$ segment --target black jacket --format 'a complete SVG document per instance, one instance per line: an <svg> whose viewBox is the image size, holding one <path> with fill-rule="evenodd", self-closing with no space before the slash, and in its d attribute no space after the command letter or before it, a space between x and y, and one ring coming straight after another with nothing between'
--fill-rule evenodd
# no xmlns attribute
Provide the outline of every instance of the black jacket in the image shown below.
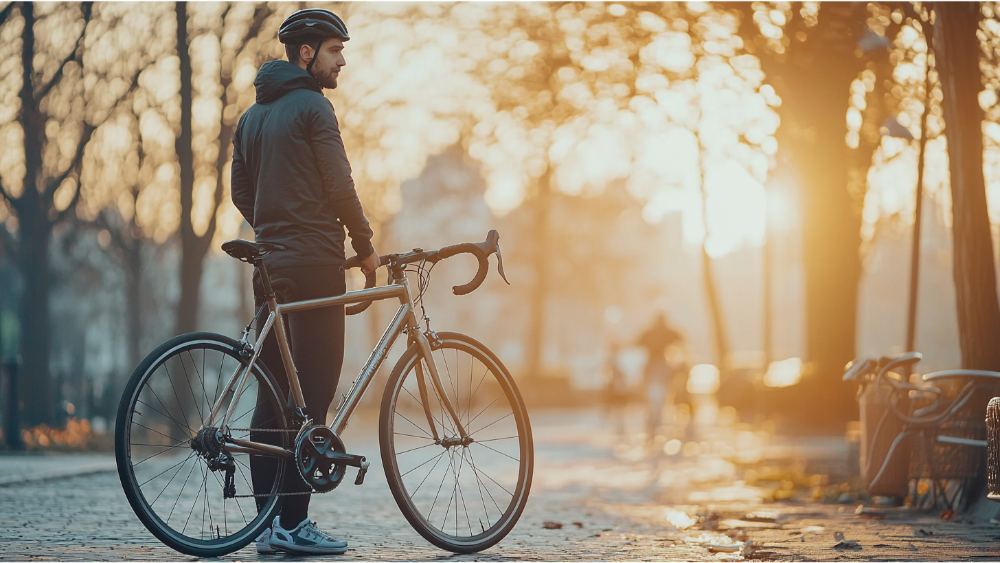
<svg viewBox="0 0 1000 563"><path fill-rule="evenodd" d="M281 244L287 249L273 253L265 260L269 268L289 266L341 264L345 261L345 227L349 230L354 251L365 258L373 252L371 240L373 234L356 193L350 167L332 104L322 95L320 86L305 70L286 61L271 61L261 67L255 79L256 103L243 114L234 133L231 190L233 202L254 230L257 241Z"/></svg>

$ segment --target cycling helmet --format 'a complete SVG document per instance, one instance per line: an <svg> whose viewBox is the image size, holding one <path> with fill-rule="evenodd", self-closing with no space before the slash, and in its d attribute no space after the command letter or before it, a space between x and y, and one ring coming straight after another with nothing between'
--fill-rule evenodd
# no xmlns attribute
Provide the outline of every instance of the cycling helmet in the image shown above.
<svg viewBox="0 0 1000 563"><path fill-rule="evenodd" d="M336 38L345 41L350 39L348 31L343 20L332 12L324 9L311 8L297 11L284 20L279 29L278 37L281 44L293 44L302 39L322 39Z"/></svg>

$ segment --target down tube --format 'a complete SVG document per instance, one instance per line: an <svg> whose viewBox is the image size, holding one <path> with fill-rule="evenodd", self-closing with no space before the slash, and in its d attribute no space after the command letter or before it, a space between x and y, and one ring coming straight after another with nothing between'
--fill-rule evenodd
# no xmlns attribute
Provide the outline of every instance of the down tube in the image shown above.
<svg viewBox="0 0 1000 563"><path fill-rule="evenodd" d="M371 354L364 367L352 386L346 399L331 426L336 434L341 435L344 431L350 418L373 379L377 370L385 358L389 350L398 336L410 312L410 305L405 303L400 306L392 321L385 331Z"/></svg>

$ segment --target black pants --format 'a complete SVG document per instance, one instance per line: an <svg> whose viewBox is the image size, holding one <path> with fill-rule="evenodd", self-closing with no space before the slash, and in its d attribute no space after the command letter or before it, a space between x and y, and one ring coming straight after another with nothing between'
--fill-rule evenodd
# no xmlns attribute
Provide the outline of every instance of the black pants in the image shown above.
<svg viewBox="0 0 1000 563"><path fill-rule="evenodd" d="M291 313L286 317L292 355L305 401L307 415L317 424L326 424L328 412L336 391L343 363L345 330L345 313L343 305ZM288 302L334 296L347 292L343 266L303 266L268 271L272 283L282 278L291 280L293 286L285 297ZM275 378L290 407L294 405L273 327L265 342L259 358ZM271 490L277 470L277 461L272 458L251 455L251 472L255 494L267 494ZM296 495L283 497L280 511L282 527L287 529L307 518L310 495ZM274 425L268 421L274 420L273 406L263 397L259 396L252 422L252 428L267 428ZM304 483L293 463L288 463L281 492L307 492L311 488ZM277 433L252 433L251 440L275 444L281 439ZM254 279L255 302L258 308L264 303L264 292L258 274L255 270ZM258 335L267 317L263 313L257 323ZM257 497L258 511L267 502L267 497Z"/></svg>

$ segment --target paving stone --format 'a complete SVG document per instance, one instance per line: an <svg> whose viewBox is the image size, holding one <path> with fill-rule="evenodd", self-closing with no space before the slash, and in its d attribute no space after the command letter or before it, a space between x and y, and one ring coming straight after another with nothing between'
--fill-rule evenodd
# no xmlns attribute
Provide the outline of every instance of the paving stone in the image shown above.
<svg viewBox="0 0 1000 563"><path fill-rule="evenodd" d="M595 412L532 414L537 456L532 495L519 523L501 544L475 555L453 555L435 548L411 529L397 508L382 473L373 420L361 421L344 435L349 451L365 455L373 462L364 486L356 487L350 477L334 492L313 497L310 513L320 526L346 538L352 547L345 555L327 559L362 560L609 560L669 560L714 561L743 560L743 553L710 553L704 543L733 543L739 529L755 544L754 560L1000 560L1000 527L981 521L948 522L928 513L893 512L878 520L854 515L854 507L797 502L763 502L752 488L740 487L733 481L734 469L710 456L664 458L632 456L620 449L620 439L609 433ZM140 560L196 560L161 545L138 521L124 497L116 472L103 472L56 480L28 482L0 489L0 561L21 560L107 561ZM37 464L83 463L73 456L13 457L0 457L0 474ZM288 555L259 556L252 546L219 559L223 561L286 561L299 559ZM691 497L712 499L738 488L745 498L691 503ZM775 520L750 522L741 519L754 510L772 512ZM714 514L711 527L702 522L686 529L680 519L697 520L697 515ZM834 532L859 543L857 549L838 548ZM563 524L560 529L545 529L546 521Z"/></svg>

